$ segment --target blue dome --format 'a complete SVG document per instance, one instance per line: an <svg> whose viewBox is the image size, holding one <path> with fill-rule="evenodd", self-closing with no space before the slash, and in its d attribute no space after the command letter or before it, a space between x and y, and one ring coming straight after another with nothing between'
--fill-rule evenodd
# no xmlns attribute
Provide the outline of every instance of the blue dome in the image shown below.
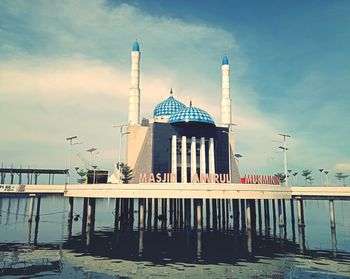
<svg viewBox="0 0 350 279"><path fill-rule="evenodd" d="M186 107L174 115L172 115L169 119L169 123L190 122L199 122L216 125L215 124L213 120L209 114L203 110L199 108L194 107L193 108L191 104L189 107Z"/></svg>
<svg viewBox="0 0 350 279"><path fill-rule="evenodd" d="M228 57L225 55L222 60L222 65L229 65Z"/></svg>
<svg viewBox="0 0 350 279"><path fill-rule="evenodd" d="M137 41L135 41L132 48L132 51L139 51L139 45Z"/></svg>
<svg viewBox="0 0 350 279"><path fill-rule="evenodd" d="M169 98L162 102L158 104L155 108L153 113L153 117L169 117L175 114L182 109L186 107L184 104L178 101L172 96L169 97Z"/></svg>

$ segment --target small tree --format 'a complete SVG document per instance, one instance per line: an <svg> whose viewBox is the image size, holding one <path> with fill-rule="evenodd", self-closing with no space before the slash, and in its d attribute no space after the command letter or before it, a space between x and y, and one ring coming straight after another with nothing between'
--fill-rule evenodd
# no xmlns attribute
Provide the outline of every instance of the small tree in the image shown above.
<svg viewBox="0 0 350 279"><path fill-rule="evenodd" d="M312 180L315 180L311 177L310 173L311 175L312 171L307 169L306 170L302 170L302 171L301 175L303 176L305 181L305 184L306 186L308 181L312 182Z"/></svg>
<svg viewBox="0 0 350 279"><path fill-rule="evenodd" d="M88 171L83 169L79 169L78 168L77 173L79 175L79 179L78 177L77 181L79 184L83 184L86 183L87 177L87 175Z"/></svg>
<svg viewBox="0 0 350 279"><path fill-rule="evenodd" d="M338 185L340 185L340 181L343 180L343 186L345 186L345 178L349 177L349 175L347 175L342 172L338 172L338 174L337 172L335 176L338 180Z"/></svg>
<svg viewBox="0 0 350 279"><path fill-rule="evenodd" d="M275 176L279 177L280 182L281 184L285 182L285 178L286 178L285 174L281 173L276 173Z"/></svg>
<svg viewBox="0 0 350 279"><path fill-rule="evenodd" d="M118 170L121 175L121 180L122 180L124 184L128 184L128 183L133 177L133 173L132 175L133 170L127 164L121 163L117 163L117 165L116 165Z"/></svg>

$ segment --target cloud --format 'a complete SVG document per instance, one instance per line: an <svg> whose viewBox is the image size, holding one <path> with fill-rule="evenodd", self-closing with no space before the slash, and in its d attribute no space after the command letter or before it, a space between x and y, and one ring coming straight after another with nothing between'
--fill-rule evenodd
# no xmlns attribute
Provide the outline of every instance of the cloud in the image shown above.
<svg viewBox="0 0 350 279"><path fill-rule="evenodd" d="M124 4L113 7L106 5L104 1L61 1L57 2L37 1L2 1L0 12L2 22L0 52L0 79L1 113L7 117L1 128L9 132L7 136L0 139L0 151L6 163L49 165L66 166L68 147L64 139L68 136L77 134L85 144L74 149L81 152L92 146L99 148L98 165L104 168L111 169L117 156L118 136L112 125L127 122L127 105L130 82L130 52L132 43L137 37L141 46L141 94L142 116L150 117L156 104L168 97L170 87L174 89L175 97L187 104L192 100L194 105L203 108L213 116L216 123L220 123L221 74L220 67L221 57L225 49L232 58L231 74L234 120L238 125L236 129L237 151L243 155L240 164L247 173L270 173L282 168L282 154L276 153L278 144L272 141L284 129L286 120L261 110L259 92L240 79L249 69L249 63L241 57L240 48L232 33L220 28L203 24L186 22L175 18L152 16L133 6ZM290 143L291 149L304 146L302 140L293 138ZM291 163L298 161L291 155ZM80 163L75 157L73 163Z"/></svg>
<svg viewBox="0 0 350 279"><path fill-rule="evenodd" d="M335 170L346 171L350 171L350 163L345 163L346 162L342 163L337 163L334 168Z"/></svg>

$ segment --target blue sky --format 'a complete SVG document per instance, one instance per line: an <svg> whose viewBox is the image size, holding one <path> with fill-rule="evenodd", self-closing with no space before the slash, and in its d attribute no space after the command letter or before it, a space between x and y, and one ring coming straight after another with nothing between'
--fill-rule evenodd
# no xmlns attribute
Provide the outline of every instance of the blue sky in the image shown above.
<svg viewBox="0 0 350 279"><path fill-rule="evenodd" d="M77 134L84 143L73 148L87 158L86 149L96 145L100 153L94 159L101 168L111 169L118 153L118 135L111 125L126 122L130 67L130 49L136 37L140 43L142 55L141 66L142 116L150 117L156 104L167 97L171 86L176 97L187 104L191 98L195 106L205 108L219 124L220 100L220 64L222 55L227 54L231 65L231 86L237 146L236 151L244 156L241 160L242 173L274 173L283 169L283 155L277 149L280 132L292 134L289 143L289 167L296 171L311 168L318 179L317 168L329 169L333 173L337 171L350 172L350 151L347 139L350 135L348 106L350 102L349 90L350 86L350 1L123 1L14 1L0 2L0 99L1 127L7 134L0 139L1 160L7 165L45 167L67 167L68 147L64 137ZM74 155L72 165L82 165L81 161Z"/></svg>

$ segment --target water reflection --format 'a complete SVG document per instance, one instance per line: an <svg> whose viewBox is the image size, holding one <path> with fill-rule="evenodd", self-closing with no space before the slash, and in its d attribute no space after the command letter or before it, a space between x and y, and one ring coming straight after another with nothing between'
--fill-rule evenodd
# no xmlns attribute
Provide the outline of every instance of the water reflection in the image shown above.
<svg viewBox="0 0 350 279"><path fill-rule="evenodd" d="M53 210L51 200L29 199L0 199L0 222L1 226L0 263L0 276L37 275L60 274L65 279L65 274L75 278L85 278L87 269L94 275L99 274L103 277L109 277L105 274L117 274L140 278L146 278L145 274L132 274L122 268L132 266L136 271L141 267L165 267L163 277L169 277L169 269L190 271L192 267L197 270L189 278L206 278L221 277L232 278L250 276L273 275L294 278L309 274L329 274L327 270L332 270L331 275L336 278L349 272L350 254L344 251L344 246L338 245L335 227L331 229L329 238L330 250L310 248L306 240L316 236L306 222L306 226L297 226L296 232L291 218L291 225L284 220L283 225L276 224L276 219L284 217L282 200L277 217L273 211L268 221L264 220L268 215L265 209L270 206L262 202L263 208L257 204L257 218L252 220L251 229L247 229L249 223L244 223L245 229L235 229L235 224L238 220L232 218L235 214L222 216L223 212L228 212L228 205L219 200L217 210L221 209L221 220L216 221L217 229L221 225L222 231L214 230L215 226L208 226L205 221L203 225L204 230L197 230L195 224L191 227L187 217L183 220L183 229L173 220L173 228L168 230L163 221L155 216L163 215L166 203L162 201L157 209L146 215L144 229L134 230L140 225L138 214L141 207L132 212L134 205L129 202L120 201L120 207L111 203L112 210L102 211L106 204L82 199L77 201L77 206L86 210L68 215L66 199L56 207L57 211ZM60 241L46 240L49 234L61 230ZM18 232L22 227L26 234L16 242L10 233ZM109 225L104 227L97 221L105 216ZM146 213L154 204L144 203ZM122 211L129 213L127 218L123 219ZM22 211L25 224L20 226ZM153 276L161 271L153 269ZM207 212L198 212L206 218ZM116 263L123 263L122 267L117 268ZM250 205L246 202L242 205L246 208ZM147 220L151 216L151 225ZM232 208L239 204L234 202ZM184 206L186 215L186 200ZM28 218L35 213L34 218ZM342 229L341 223L337 228ZM275 207L274 202L270 208Z"/></svg>

